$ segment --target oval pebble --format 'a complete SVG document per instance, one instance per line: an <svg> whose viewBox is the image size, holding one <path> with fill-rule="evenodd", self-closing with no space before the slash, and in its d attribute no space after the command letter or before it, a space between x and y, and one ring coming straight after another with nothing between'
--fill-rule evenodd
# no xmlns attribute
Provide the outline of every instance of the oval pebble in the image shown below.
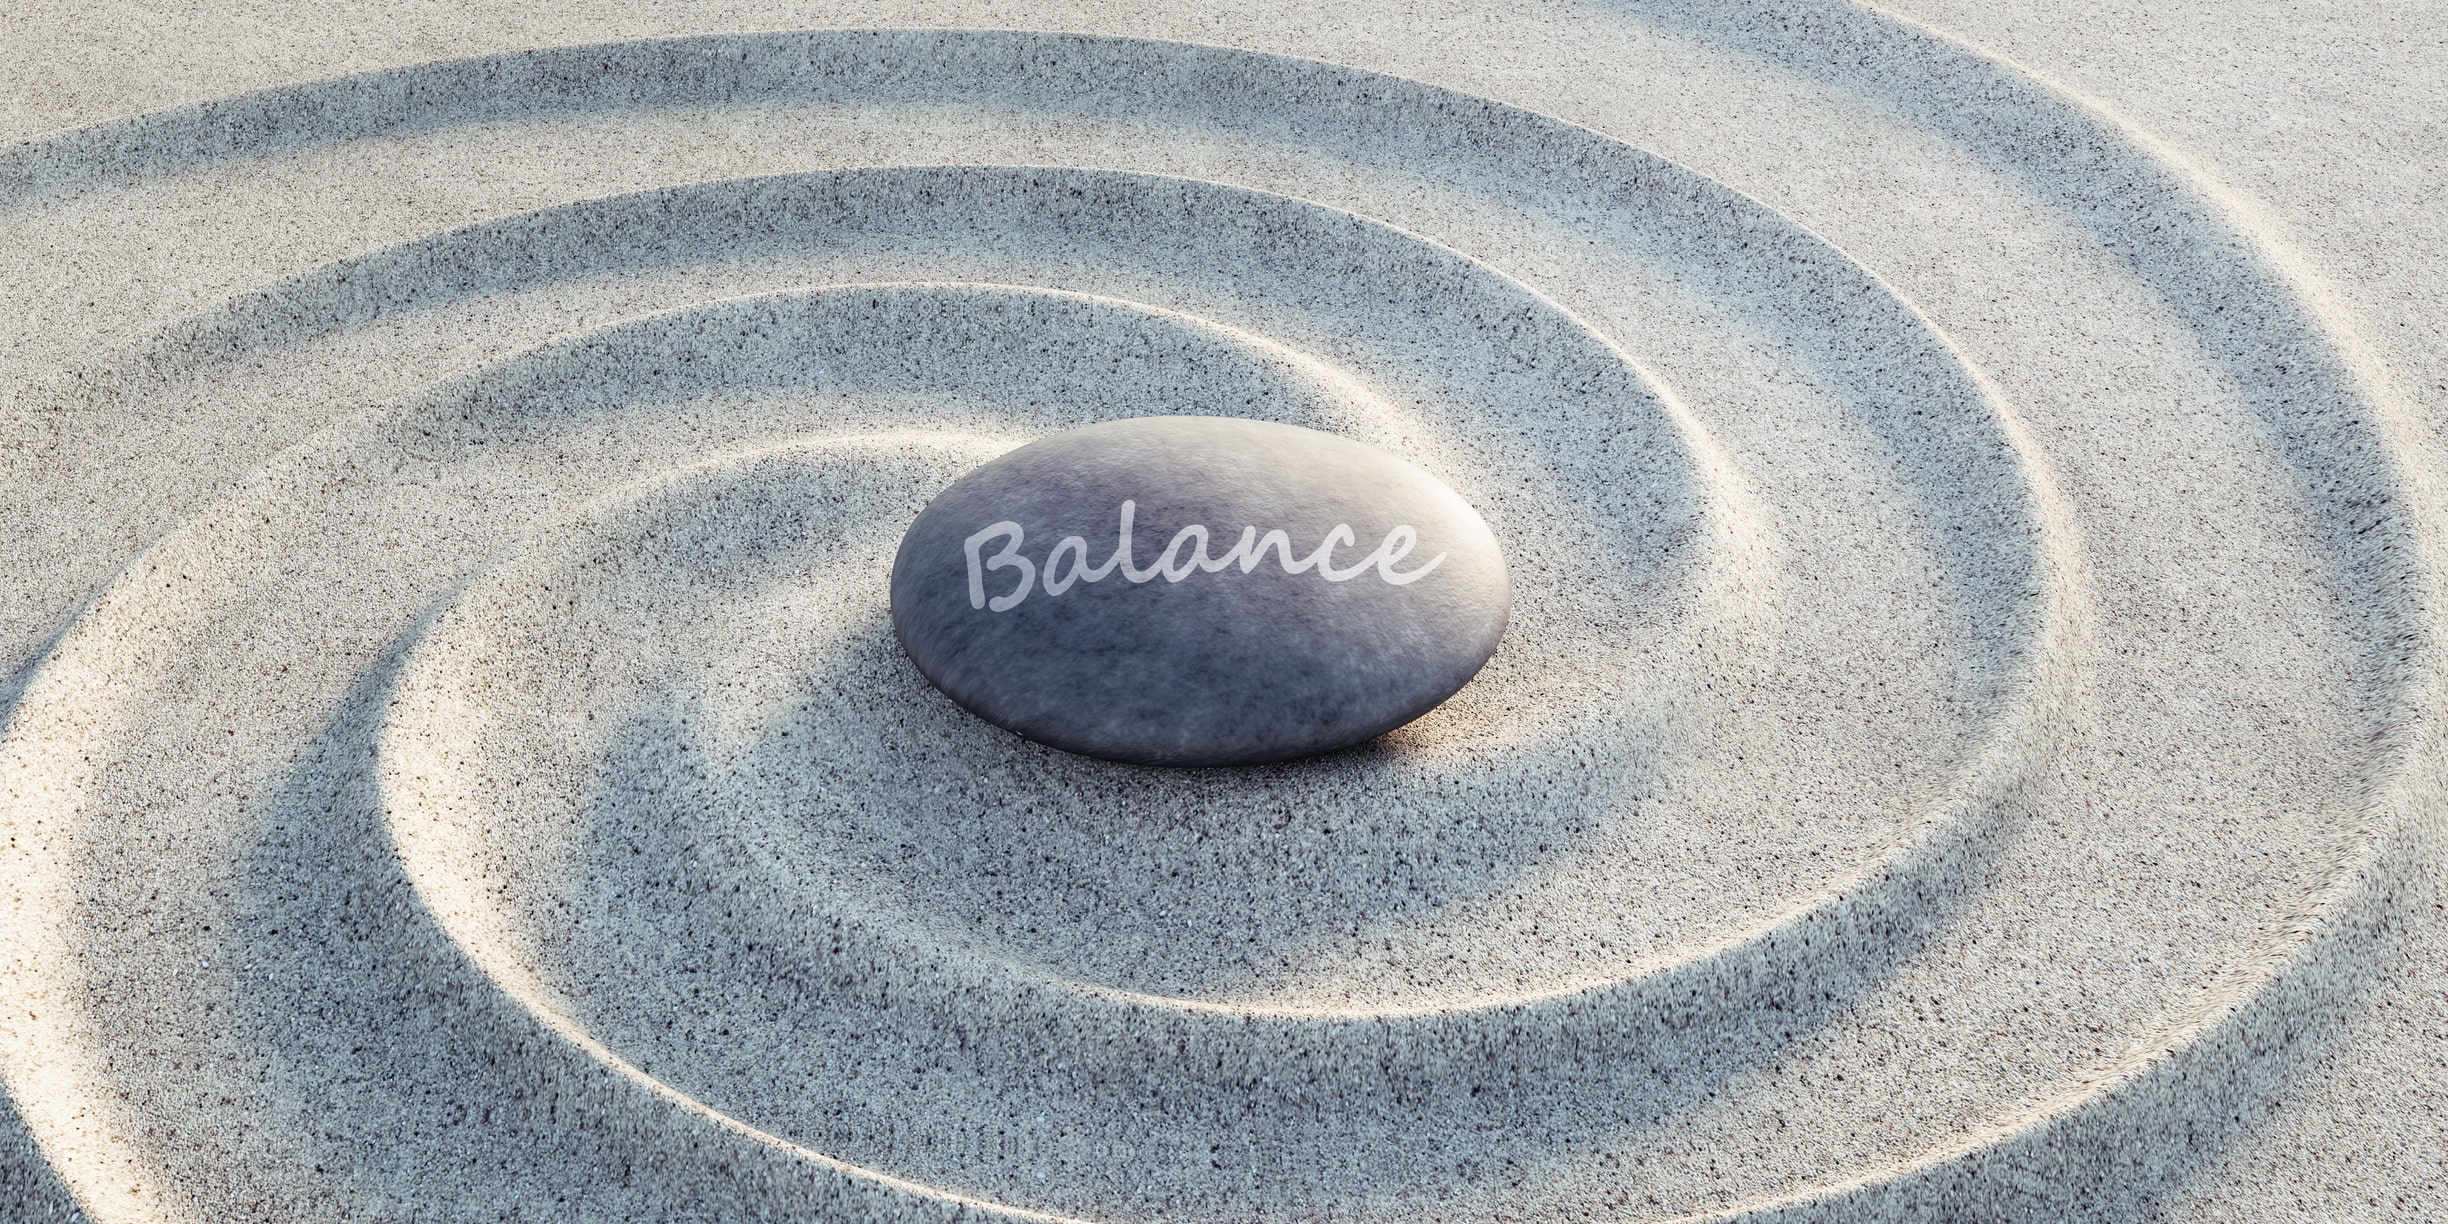
<svg viewBox="0 0 2448 1224"><path fill-rule="evenodd" d="M1168 416L1105 422L1034 441L972 471L932 500L905 533L892 569L891 604L895 632L918 669L956 703L999 726L1061 750L1140 765L1221 766L1286 760L1362 743L1414 720L1465 686L1493 654L1510 613L1510 583L1497 540L1478 512L1440 481L1406 460L1344 437L1300 427L1228 417Z"/></svg>

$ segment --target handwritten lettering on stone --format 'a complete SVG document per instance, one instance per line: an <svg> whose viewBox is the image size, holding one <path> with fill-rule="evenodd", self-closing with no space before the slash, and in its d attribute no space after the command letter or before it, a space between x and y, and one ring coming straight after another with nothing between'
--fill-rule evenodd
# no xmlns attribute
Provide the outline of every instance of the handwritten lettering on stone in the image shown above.
<svg viewBox="0 0 2448 1224"><path fill-rule="evenodd" d="M1020 523L1008 519L988 525L964 540L970 604L974 609L1002 612L1015 608L1039 585L1048 597L1059 597L1079 582L1095 583L1117 573L1135 585L1159 578L1177 584L1195 573L1253 572L1272 551L1284 573L1297 575L1313 571L1328 582L1344 582L1373 570L1388 585L1406 586L1426 576L1446 559L1444 552L1407 571L1394 568L1417 548L1418 532L1408 524L1392 526L1376 549L1349 566L1336 567L1331 557L1335 548L1356 546L1357 538L1349 523L1340 523L1329 529L1315 550L1296 559L1290 534L1280 527L1261 534L1256 526L1245 526L1236 543L1219 556L1209 556L1211 536L1206 525L1183 526L1147 568L1135 565L1134 530L1135 500L1123 500L1120 507L1117 549L1101 564L1089 565L1090 545L1081 535L1064 536L1049 552L1042 566L1022 553L1026 532ZM1010 591L989 597L986 575L1005 568L1020 571ZM986 544L1001 538L1002 548L990 556L982 554Z"/></svg>
<svg viewBox="0 0 2448 1224"><path fill-rule="evenodd" d="M906 529L893 566L890 600L894 629L916 670L956 703L994 724L1055 748L1136 764L1209 767L1285 760L1360 743L1417 718L1468 683L1494 652L1510 611L1510 585L1498 540L1474 508L1439 479L1403 458L1328 432L1260 420L1181 416L1112 420L1043 437L982 465L940 492Z"/></svg>

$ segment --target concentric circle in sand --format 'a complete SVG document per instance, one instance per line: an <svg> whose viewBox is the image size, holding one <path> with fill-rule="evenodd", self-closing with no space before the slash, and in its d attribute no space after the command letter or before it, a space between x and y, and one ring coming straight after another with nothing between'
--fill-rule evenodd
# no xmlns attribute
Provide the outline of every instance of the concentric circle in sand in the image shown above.
<svg viewBox="0 0 2448 1224"><path fill-rule="evenodd" d="M643 43L453 62L254 95L53 138L0 162L0 209L97 250L154 232L247 272L171 319L87 332L36 379L36 402L261 457L132 557L8 691L0 800L16 908L0 963L0 1074L67 1185L101 1219L187 1219L289 1197L450 1219L579 1200L597 1214L1048 1215L1076 1219L1757 1218L2049 1210L2128 1198L2284 1071L2271 1042L2361 966L2357 944L2438 764L2405 729L2436 713L2437 489L2280 252L2110 119L1912 30L1860 13L1812 31L1868 69L1804 68L1837 92L1988 90L1987 120L1880 119L1858 157L1945 168L1956 207L2063 250L2047 277L2011 281L1944 216L1918 240L1991 285L2020 330L1950 332L1825 233L1874 209L1836 176L1771 207L1717 169L1465 94L1319 62L1177 43L1002 31L813 32ZM893 539L933 490L1027 438L1105 418L1219 412L1332 428L1417 461L1480 506L1508 549L1516 621L1489 670L1444 709L1361 751L1246 771L1134 770L1032 747L964 715L893 648L882 591ZM1723 57L1729 91L1796 71L1697 19L1661 31ZM265 255L232 191L294 229Z"/></svg>

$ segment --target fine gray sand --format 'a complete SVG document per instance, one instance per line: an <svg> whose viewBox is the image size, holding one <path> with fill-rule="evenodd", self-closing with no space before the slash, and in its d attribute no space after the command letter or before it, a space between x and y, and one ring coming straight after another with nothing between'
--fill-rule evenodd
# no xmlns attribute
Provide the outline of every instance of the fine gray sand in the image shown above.
<svg viewBox="0 0 2448 1224"><path fill-rule="evenodd" d="M1017 3L171 6L30 0L0 13L0 1220L2380 1220L2448 1218L2448 733L2448 9L2436 3L1872 7L1829 0L1516 6ZM1037 748L960 711L921 679L892 639L884 585L900 530L938 488L1031 438L1107 418L1170 412L1258 416L1341 432L1416 462L1477 505L1505 545L1515 608L1493 662L1448 705L1374 744L1310 761L1211 772L1134 769Z"/></svg>

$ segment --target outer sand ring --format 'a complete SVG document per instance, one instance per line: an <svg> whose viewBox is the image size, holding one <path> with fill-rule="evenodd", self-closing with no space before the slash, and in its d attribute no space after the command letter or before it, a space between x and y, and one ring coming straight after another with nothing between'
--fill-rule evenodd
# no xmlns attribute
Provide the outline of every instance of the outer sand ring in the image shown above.
<svg viewBox="0 0 2448 1224"><path fill-rule="evenodd" d="M1647 964L1625 957L1605 972L1460 1000L1251 1003L1116 988L954 943L892 942L906 932L836 929L865 973L847 981L919 1016L929 1009L979 1018L987 1042L1030 1051L1034 1024L1058 1016L1052 1039L1111 1060L1069 1070L1082 1097L1155 1074L1177 1086L1212 1077L1183 1096L1180 1134L1214 1122L1195 1113L1203 1098L1228 1106L1253 1086L1327 1092L1270 1116L1297 1123L1320 1101L1349 1107L1362 1123L1371 1101L1434 1101L1467 1114L1490 1100L1547 1104L1578 1077L1597 1084L1611 1073L1664 1082L1710 1063L1768 1081L1787 1050L1855 1026L1845 1007L1895 1004L1880 979L2011 879L1991 879L1980 868L2026 841L2013 835L2049 780L2047 766L2077 741L2071 707L2085 674L2117 660L2084 656L2084 637L2103 624L2072 541L2073 515L2039 447L1953 344L1876 279L1805 228L1679 167L1647 161L1602 136L1385 76L1247 53L1136 41L945 31L783 36L615 46L438 65L213 104L74 134L11 159L28 196L211 164L228 154L517 118L542 110L775 96L822 81L824 89L1094 105L1098 82L1147 79L1197 84L1176 118L1293 106L1304 142L1330 145L1347 124L1364 126L1378 107L1400 122L1379 129L1439 133L1473 149L1532 149L1601 185L1587 193L1601 203L1631 199L1678 223L1720 254L1765 249L1792 314L1863 347L1830 363L1867 386L1897 392L1856 422L1900 453L1979 620L1963 707L1980 715L1955 786L1916 810L1892 844L1801 890L1789 905ZM2067 177L2060 205L2108 236L2285 443L2340 572L2376 594L2351 624L2363 641L2380 644L2352 661L2372 713L2366 802L2326 840L2299 838L2319 873L2195 998L2120 1035L2128 1041L2044 1087L1982 1099L1978 1124L1909 1150L1850 1163L1805 1162L1818 1178L1707 1208L1746 1218L2049 1210L2131 1195L2170 1160L2271 1091L2286 1049L2321 999L2368 971L2363 930L2379 923L2405 853L2397 834L2438 795L2436 755L2410 729L2438 700L2435 644L2437 484L2406 438L2404 412L2364 384L2354 347L2302 296L2281 252L2186 169L2080 101L1880 13L1832 9L1808 23L1811 47L1836 46L1842 82L1875 92L1901 72L1933 98L1952 90L1985 99L1940 121L2006 148L2010 163ZM9 926L6 990L50 1027L11 1029L0 1064L29 1121L79 1196L97 1205L131 1171L140 1134L185 1133L170 1094L124 1071L148 1063L145 1024L111 1022L196 1002L198 1015L246 1011L261 991L214 995L211 975L147 961L135 926L124 947L68 918L79 911L139 916L204 899L177 892L132 906L78 890L105 888L109 873L79 873L144 847L139 828L124 845L79 849L73 838L108 836L126 798L103 784L120 762L104 746L171 741L173 726L136 729L172 673L213 675L219 653L243 652L251 626L217 585L224 564L279 577L289 556L246 558L296 528L258 510L309 502L364 467L360 438L331 435L268 468L248 487L164 538L63 632L15 692L6 765L11 876L34 920ZM600 1039L533 976L553 963L498 936L516 890L516 859L494 864L437 858L429 837L493 799L392 772L380 776L372 813L348 806L368 792L335 764L283 781L297 797L334 804L282 828L333 830L337 854L297 853L315 871L267 872L331 902L335 930L366 919L360 896L409 898L376 912L371 944L437 983L461 1042L481 1052L460 1082L510 1066L623 1168L758 1170L746 1180L755 1207L825 1205L884 1216L1021 1203L1095 1216L1137 1186L1057 1158L1056 1148L1005 1169L985 1158L935 1177L916 1145L844 1163L820 1128L758 1124L677 1085L686 1076L772 1109L747 1082L661 1049L653 1072ZM593 272L680 263L857 222L860 191L992 202L1015 172L1103 198L1211 209L1233 198L1213 184L1173 186L1092 173L962 167L664 188L535 213L405 245L300 276L277 291L198 316L119 371L147 393L290 336L344 333L404 301L512 292L589 271L587 252L614 252ZM1649 590L1742 608L1744 595L1774 591L1777 541L1747 535L1733 465L1680 405L1667 404L1700 492L1694 554L1740 560L1697 578L1678 573ZM456 747L449 721L383 714L390 668L448 617L448 583L400 584L410 597L332 640L334 654L394 643L325 735L332 762L396 736L431 731L443 751ZM390 423L376 440L455 473L477 447L503 444L490 424L447 410L480 408L500 388ZM232 943L230 959L299 957L348 982L348 964L287 948ZM78 1000L103 963L128 1002L118 1017ZM1606 1164L1562 1171L1556 1193L1604 1197ZM1222 1175L1182 1201L1262 1194L1263 1181ZM1664 1119L1701 1116L1703 1095L1635 1097ZM1859 1075L1921 1046L1949 1047L1924 1033L1845 1065ZM309 994L287 1016L349 1016L357 997ZM285 1091L371 1078L342 1058ZM685 320L657 342L719 372L733 359L678 342ZM1339 1100L1327 1090L1355 1081L1301 1078L1323 1067L1383 1077ZM1264 224L1298 213L1281 205L1225 204L1225 215ZM1484 266L1421 257L1411 270L1488 279ZM1357 1150L1382 1155L1421 1131L1391 1127ZM1195 1181L1200 1161L1139 1158ZM1574 326L1568 312L1530 310L1531 325ZM122 1048L79 1044L79 1031L113 1032ZM747 223L730 244L705 240L729 219ZM1069 1180L1046 1189L1020 1174L1062 1171ZM200 817L176 829L187 840L212 833ZM688 1176L674 1175L673 1194L694 1202ZM309 972L269 984L306 991ZM346 538L345 514L330 518L328 536ZM1985 978L1997 990L2020 989L2009 974ZM261 696L254 688L227 693L225 705ZM1765 1126L1726 1133L1767 1142ZM273 889L261 903L284 904L293 894Z"/></svg>

